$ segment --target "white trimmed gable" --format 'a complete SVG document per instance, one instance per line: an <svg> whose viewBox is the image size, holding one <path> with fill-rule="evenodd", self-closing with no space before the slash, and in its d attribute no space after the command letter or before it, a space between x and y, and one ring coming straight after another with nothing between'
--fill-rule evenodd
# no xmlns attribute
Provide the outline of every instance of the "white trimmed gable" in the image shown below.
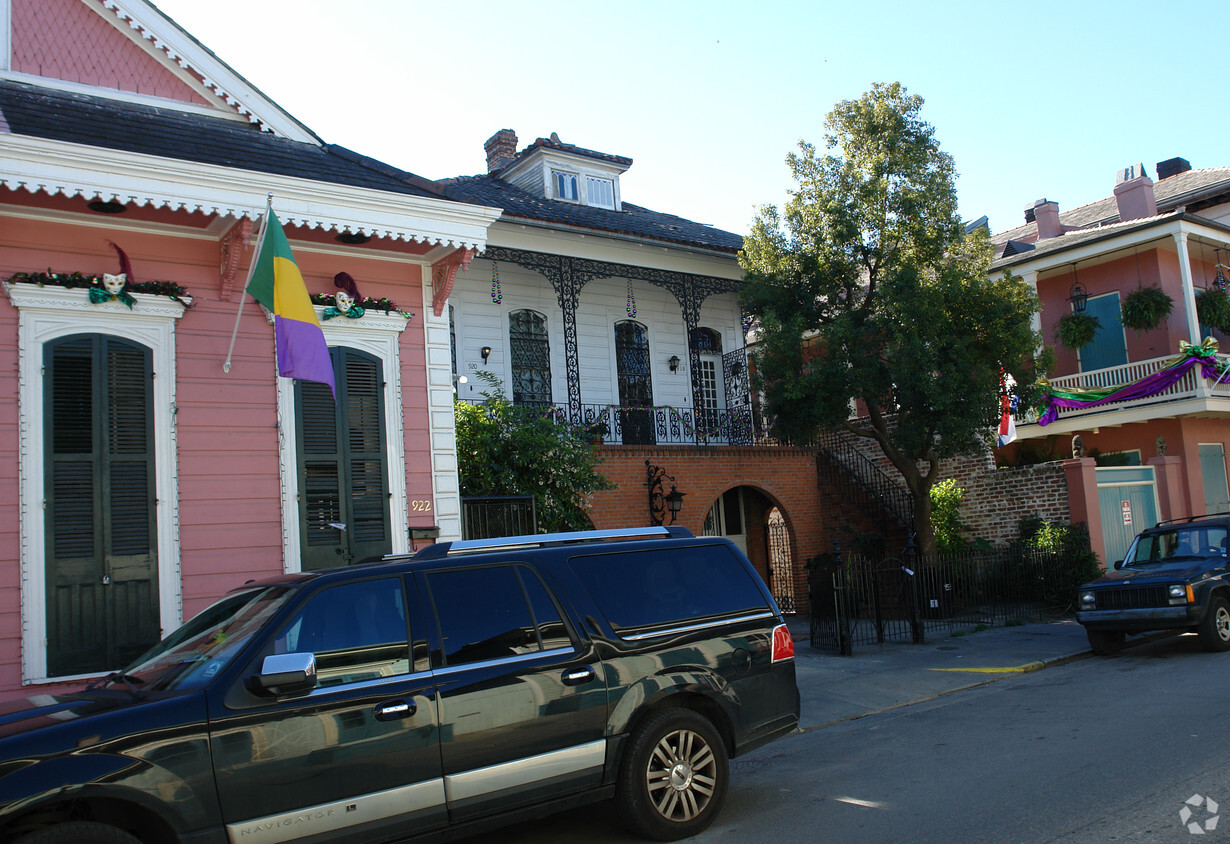
<svg viewBox="0 0 1230 844"><path fill-rule="evenodd" d="M77 2L112 26L138 50L142 51L159 64L166 73L195 93L198 103L33 74L15 67L15 15L32 8L30 0L0 0L0 78L81 93L259 124L263 130L297 141L320 145L320 139L198 42L146 0L38 0L38 15L55 16L54 2L69 12Z"/></svg>

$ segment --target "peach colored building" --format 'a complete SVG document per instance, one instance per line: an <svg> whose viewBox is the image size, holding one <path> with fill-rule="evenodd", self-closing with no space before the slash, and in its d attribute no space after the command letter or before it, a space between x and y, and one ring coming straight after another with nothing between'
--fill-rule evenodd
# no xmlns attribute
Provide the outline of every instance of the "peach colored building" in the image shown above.
<svg viewBox="0 0 1230 844"><path fill-rule="evenodd" d="M1009 270L1034 286L1043 304L1037 324L1046 342L1055 346L1057 361L1051 385L1058 389L1105 388L1137 382L1162 370L1181 353L1181 343L1199 345L1209 337L1220 343L1219 361L1226 363L1227 333L1201 323L1196 304L1203 291L1224 289L1230 260L1230 167L1193 170L1183 158L1158 163L1156 183L1139 166L1121 169L1111 197L1062 213L1056 203L1041 199L1026 210L1026 224L993 237L999 249L993 271ZM1017 419L1018 442L1007 453L1041 445L1055 457L1065 457L1072 521L1087 521L1095 549L1108 563L1121 558L1135 533L1154 521L1229 510L1225 454L1230 445L1230 382L1204 377L1199 365L1158 393L1084 407L1060 407L1054 420L1043 426L1037 414L1021 413ZM1153 328L1125 328L1120 307L1135 290L1158 287L1171 300L1172 311ZM1093 341L1077 350L1065 348L1055 337L1060 319L1080 306L1100 324ZM1074 437L1085 452L1073 458Z"/></svg>
<svg viewBox="0 0 1230 844"><path fill-rule="evenodd" d="M381 552L406 551L423 538L460 535L446 300L455 276L486 243L486 231L499 211L449 199L432 183L319 139L146 1L2 0L0 69L0 396L0 556L0 697L31 684L54 685L118 667L225 591L249 578L343 563ZM335 366L337 402L325 387L277 377L272 322L252 300L236 321L247 273L270 195L321 318L348 274L367 308L322 321ZM122 272L121 249L129 271L120 296L107 294L98 277ZM223 368L237 326L229 373Z"/></svg>

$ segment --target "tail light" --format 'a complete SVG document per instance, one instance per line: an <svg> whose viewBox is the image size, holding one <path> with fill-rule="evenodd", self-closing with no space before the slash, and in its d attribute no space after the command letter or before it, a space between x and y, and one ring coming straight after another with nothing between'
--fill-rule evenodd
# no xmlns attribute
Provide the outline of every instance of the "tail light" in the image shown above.
<svg viewBox="0 0 1230 844"><path fill-rule="evenodd" d="M786 624L780 624L773 629L772 646L772 663L794 659L795 655L794 642Z"/></svg>

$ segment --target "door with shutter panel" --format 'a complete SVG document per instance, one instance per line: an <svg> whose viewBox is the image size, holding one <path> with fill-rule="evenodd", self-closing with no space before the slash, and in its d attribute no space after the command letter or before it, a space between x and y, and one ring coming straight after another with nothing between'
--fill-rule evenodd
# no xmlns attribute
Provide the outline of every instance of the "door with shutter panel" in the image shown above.
<svg viewBox="0 0 1230 844"><path fill-rule="evenodd" d="M295 385L300 531L303 571L350 564L392 552L384 415L384 383L381 360L355 349L335 346L329 350L334 367L337 396L336 403L327 385L299 380Z"/></svg>
<svg viewBox="0 0 1230 844"><path fill-rule="evenodd" d="M75 335L47 343L44 356L45 400L46 567L49 675L58 676L98 672L125 666L159 639L151 354L147 347L107 335Z"/></svg>

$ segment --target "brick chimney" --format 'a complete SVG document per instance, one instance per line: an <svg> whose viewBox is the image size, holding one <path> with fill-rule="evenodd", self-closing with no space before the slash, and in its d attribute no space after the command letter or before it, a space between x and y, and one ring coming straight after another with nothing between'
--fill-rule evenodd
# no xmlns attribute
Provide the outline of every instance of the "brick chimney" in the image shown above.
<svg viewBox="0 0 1230 844"><path fill-rule="evenodd" d="M1190 162L1180 156L1156 163L1156 171L1159 181L1181 173L1190 171L1192 168Z"/></svg>
<svg viewBox="0 0 1230 844"><path fill-rule="evenodd" d="M1043 198L1036 201L1032 208L1038 231L1038 240L1053 238L1063 233L1066 229L1059 219L1059 210L1058 203Z"/></svg>
<svg viewBox="0 0 1230 844"><path fill-rule="evenodd" d="M1158 214L1152 180L1145 174L1143 163L1137 167L1130 166L1117 171L1114 192L1119 214L1120 221L1134 220L1154 216Z"/></svg>
<svg viewBox="0 0 1230 844"><path fill-rule="evenodd" d="M514 159L517 153L517 137L514 131L510 129L501 129L488 139L484 144L487 157L487 173L493 173Z"/></svg>

